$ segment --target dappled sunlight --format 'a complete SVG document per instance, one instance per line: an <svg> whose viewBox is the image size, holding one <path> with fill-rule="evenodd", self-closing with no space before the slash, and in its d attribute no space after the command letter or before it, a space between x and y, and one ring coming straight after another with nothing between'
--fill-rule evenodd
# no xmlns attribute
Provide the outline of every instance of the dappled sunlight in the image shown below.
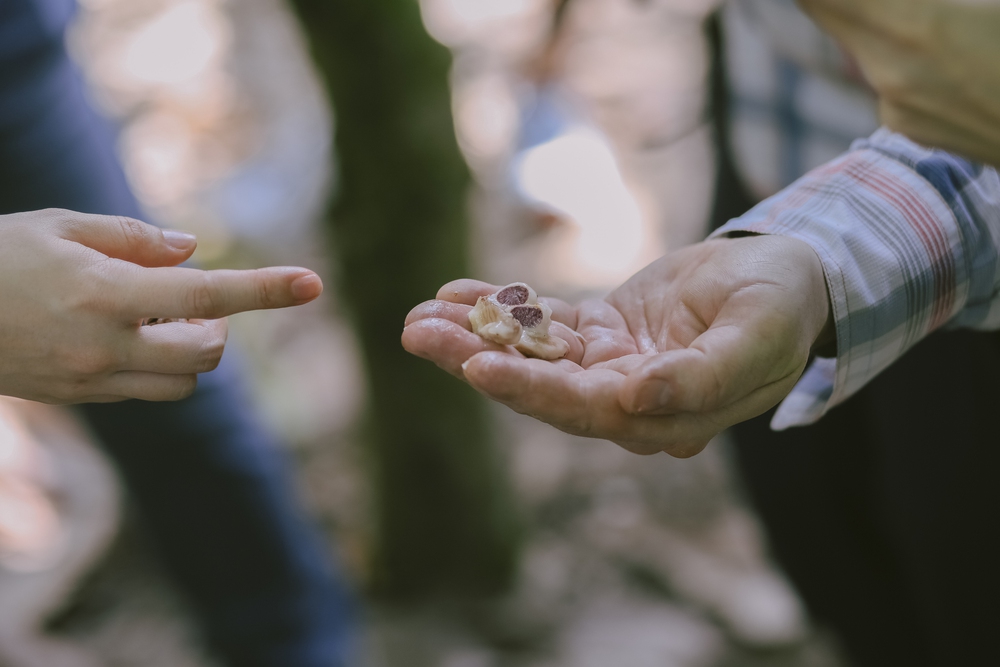
<svg viewBox="0 0 1000 667"><path fill-rule="evenodd" d="M155 84L183 84L205 74L217 63L226 46L229 36L226 24L215 8L203 2L191 1L173 5L137 30L129 39L124 53L123 66L127 73L139 81Z"/></svg>
<svg viewBox="0 0 1000 667"><path fill-rule="evenodd" d="M517 97L502 75L494 74L479 78L465 86L456 87L453 96L453 103L456 133L465 157L473 168L487 167L509 154L519 132L520 112Z"/></svg>
<svg viewBox="0 0 1000 667"><path fill-rule="evenodd" d="M70 41L102 107L120 123L119 147L131 184L150 215L163 224L193 232L200 238L195 260L207 264L231 262L244 244L281 239L283 248L298 243L310 245L316 214L325 202L331 130L323 95L303 49L297 24L280 0L256 0L248 4L209 0L162 2L155 0L86 0ZM242 20L256 28L236 31Z"/></svg>
<svg viewBox="0 0 1000 667"><path fill-rule="evenodd" d="M546 0L422 0L420 4L425 25L429 33L438 41L452 47L468 45L481 49L512 54L522 50L538 40L544 31L550 2Z"/></svg>
<svg viewBox="0 0 1000 667"><path fill-rule="evenodd" d="M626 278L642 266L643 248L646 241L641 213L635 198L626 187L609 143L597 132L585 127L574 128L550 141L528 149L516 160L514 168L518 187L526 197L564 217L573 228L564 236L555 255L559 260L549 267L557 280L585 286L595 286Z"/></svg>

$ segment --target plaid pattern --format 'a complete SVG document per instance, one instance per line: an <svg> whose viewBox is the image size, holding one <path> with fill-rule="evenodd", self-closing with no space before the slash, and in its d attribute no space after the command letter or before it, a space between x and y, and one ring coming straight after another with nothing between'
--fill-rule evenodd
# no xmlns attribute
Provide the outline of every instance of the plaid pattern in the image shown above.
<svg viewBox="0 0 1000 667"><path fill-rule="evenodd" d="M1000 177L995 169L984 167L938 150L927 149L883 128L867 139L855 142L847 154L817 169L715 232L714 236L740 231L786 235L806 241L818 254L823 264L835 322L838 350L836 359L816 358L774 416L772 427L777 429L810 423L857 391L927 334L943 325L984 329L1000 329Z"/></svg>

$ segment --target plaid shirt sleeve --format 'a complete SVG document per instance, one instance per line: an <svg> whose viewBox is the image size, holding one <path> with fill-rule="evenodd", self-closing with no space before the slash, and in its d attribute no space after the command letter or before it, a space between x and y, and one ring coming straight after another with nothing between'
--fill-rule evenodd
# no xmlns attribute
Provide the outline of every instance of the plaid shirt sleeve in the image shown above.
<svg viewBox="0 0 1000 667"><path fill-rule="evenodd" d="M1000 329L1000 181L997 170L972 163L942 151L927 149L883 128L867 139L856 141L849 152L812 172L712 234L717 236L738 231L791 236L807 242L817 252L823 265L836 328L837 358L816 357L776 412L771 427L777 430L816 421L830 408L847 399L929 333L941 326Z"/></svg>

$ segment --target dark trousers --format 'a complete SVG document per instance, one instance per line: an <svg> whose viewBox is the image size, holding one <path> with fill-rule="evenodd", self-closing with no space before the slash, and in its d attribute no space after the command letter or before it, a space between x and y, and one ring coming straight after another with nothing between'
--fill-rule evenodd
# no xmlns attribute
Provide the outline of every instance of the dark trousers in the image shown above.
<svg viewBox="0 0 1000 667"><path fill-rule="evenodd" d="M836 629L855 664L863 667L908 666L1000 665L1000 645L995 634L1000 621L1000 491L996 479L1000 465L1000 336L970 332L943 332L930 336L851 399L831 411L818 424L774 433L767 425L772 412L734 427L739 463L747 489L767 528L774 554L798 588L816 619Z"/></svg>
<svg viewBox="0 0 1000 667"><path fill-rule="evenodd" d="M330 565L328 550L297 504L280 444L262 427L241 387L236 367L228 355L218 370L201 376L195 395L177 403L128 402L80 407L80 411L118 467L170 574L195 605L210 644L228 664L244 667L333 667L346 664L350 623L349 596ZM84 86L60 42L49 41L0 63L0 214L52 207L143 218L115 156L113 133L87 103Z"/></svg>

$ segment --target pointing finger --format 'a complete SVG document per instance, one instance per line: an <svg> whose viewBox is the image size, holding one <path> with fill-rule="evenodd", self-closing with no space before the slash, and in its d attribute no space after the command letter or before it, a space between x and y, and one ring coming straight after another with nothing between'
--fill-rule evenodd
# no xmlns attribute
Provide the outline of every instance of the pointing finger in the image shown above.
<svg viewBox="0 0 1000 667"><path fill-rule="evenodd" d="M130 318L154 317L196 319L216 319L237 313L252 310L280 308L304 304L316 298L322 291L322 282L316 274L304 268L292 267L274 267L244 271L226 270L204 271L193 269L171 268L135 269L126 289L124 304Z"/></svg>

